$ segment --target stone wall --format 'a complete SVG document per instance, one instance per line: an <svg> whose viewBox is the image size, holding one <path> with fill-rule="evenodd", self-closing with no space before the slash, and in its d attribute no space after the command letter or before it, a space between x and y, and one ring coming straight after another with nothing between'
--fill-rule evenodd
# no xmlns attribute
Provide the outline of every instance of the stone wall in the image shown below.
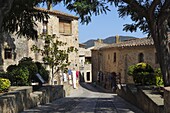
<svg viewBox="0 0 170 113"><path fill-rule="evenodd" d="M120 72L122 76L122 83L133 83L133 81L132 77L131 77L127 75L128 67L135 64L139 63L139 59L138 57L140 53L143 53L144 57L144 62L149 64L154 68L158 68L159 66L160 65L155 62L156 57L155 54L156 53L155 50L154 46L139 46L135 47L128 47L119 49L120 51L119 55L118 56L118 62L117 73Z"/></svg>
<svg viewBox="0 0 170 113"><path fill-rule="evenodd" d="M128 85L126 86L125 86L118 90L118 95L120 96L132 104L136 106L146 113L170 113L170 112L164 112L164 104L163 100L166 100L162 98L161 95L157 94L155 94L150 90L146 88L140 89L142 88L138 88L133 85Z"/></svg>
<svg viewBox="0 0 170 113"><path fill-rule="evenodd" d="M65 96L65 91L61 85L59 86L52 86L48 85L40 88L40 90L36 91L33 92L33 88L30 86L16 87L12 87L10 90L10 92L1 94L0 97L0 113L18 113L26 109L33 108L31 107L35 107L40 104L43 104L51 102L54 100L58 99L56 98L61 98Z"/></svg>
<svg viewBox="0 0 170 113"><path fill-rule="evenodd" d="M120 74L121 76L121 83L133 83L133 79L132 77L127 75L128 67L135 64L139 63L139 55L141 52L144 56L144 62L148 63L149 64L154 68L158 68L160 64L156 63L155 49L154 46L150 45L145 45L147 46L141 46L123 47L122 48L116 47L104 47L100 49L94 50L92 52L92 62L94 66L92 66L92 70L95 77L96 79L97 72L101 71L104 73L109 73L116 72L116 74ZM106 79L109 78L109 74L105 74ZM114 58L115 56L116 54L116 59ZM113 60L115 59L116 61ZM105 82L104 80L103 82Z"/></svg>
<svg viewBox="0 0 170 113"><path fill-rule="evenodd" d="M170 87L165 87L164 94L164 107L165 113L170 113Z"/></svg>

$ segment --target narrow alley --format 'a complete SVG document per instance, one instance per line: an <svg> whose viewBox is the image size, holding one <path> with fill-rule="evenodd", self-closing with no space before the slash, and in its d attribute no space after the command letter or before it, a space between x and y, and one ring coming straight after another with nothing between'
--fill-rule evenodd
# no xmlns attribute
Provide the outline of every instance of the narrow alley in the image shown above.
<svg viewBox="0 0 170 113"><path fill-rule="evenodd" d="M111 93L106 93L103 89L99 87L95 87L94 85L85 83L81 83L78 89L73 89L70 95L64 98L58 99L54 101L51 103L43 105L39 105L38 107L31 109L26 110L23 112L21 113L143 113L143 112L134 106L130 104L115 94Z"/></svg>

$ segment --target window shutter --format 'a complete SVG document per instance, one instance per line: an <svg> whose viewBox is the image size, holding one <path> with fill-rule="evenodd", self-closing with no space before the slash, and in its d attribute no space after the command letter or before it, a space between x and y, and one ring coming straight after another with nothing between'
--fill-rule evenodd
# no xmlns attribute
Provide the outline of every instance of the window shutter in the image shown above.
<svg viewBox="0 0 170 113"><path fill-rule="evenodd" d="M64 25L66 35L67 34L71 34L71 24L70 23L65 23Z"/></svg>
<svg viewBox="0 0 170 113"><path fill-rule="evenodd" d="M64 23L63 22L59 22L59 31L60 33L64 33Z"/></svg>
<svg viewBox="0 0 170 113"><path fill-rule="evenodd" d="M59 23L59 33L67 34L70 35L71 33L71 21L64 20L60 20Z"/></svg>

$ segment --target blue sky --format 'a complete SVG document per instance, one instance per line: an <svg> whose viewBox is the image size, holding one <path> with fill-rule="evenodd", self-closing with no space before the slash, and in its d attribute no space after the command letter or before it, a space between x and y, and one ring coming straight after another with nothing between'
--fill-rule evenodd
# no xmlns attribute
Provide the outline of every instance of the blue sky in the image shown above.
<svg viewBox="0 0 170 113"><path fill-rule="evenodd" d="M128 23L132 23L132 21L127 17L123 18L119 18L119 16L117 12L115 7L112 6L111 9L111 11L106 14L102 14L98 16L92 16L92 20L87 26L86 24L82 25L79 21L79 42L82 43L88 41L86 40L95 39L104 39L110 36L120 35L123 36L133 36L138 38L142 38L146 36L146 34L144 34L140 31L135 32L131 33L132 32L127 32L123 31L123 25ZM52 9L57 10L67 13L70 13L76 16L74 12L71 12L66 9L62 4L59 4Z"/></svg>

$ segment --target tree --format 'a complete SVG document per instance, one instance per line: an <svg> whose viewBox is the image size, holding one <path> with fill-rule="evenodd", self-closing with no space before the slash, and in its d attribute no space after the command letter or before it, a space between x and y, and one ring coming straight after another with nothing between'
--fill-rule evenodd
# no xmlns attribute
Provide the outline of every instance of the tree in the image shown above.
<svg viewBox="0 0 170 113"><path fill-rule="evenodd" d="M62 50L58 48L61 46L67 45L65 44L67 43L62 43L64 42L58 40L57 37L49 35L45 36L42 36L41 39L46 41L45 42L44 47L42 49L37 47L36 45L33 45L31 49L32 51L40 53L44 56L43 57L44 64L48 65L51 69L52 75L51 82L53 85L54 74L60 70L63 71L65 71L68 65L69 67L70 63L69 61L68 63L68 55L70 52L77 51L77 49L73 47L68 47L68 49L66 50Z"/></svg>
<svg viewBox="0 0 170 113"><path fill-rule="evenodd" d="M90 22L91 19L90 18L93 13L95 13L95 15L100 15L98 14L105 12L106 14L106 10L109 10L105 3L103 2L100 3L98 0L94 0L90 1L89 0L85 1L79 0L31 0L27 1L23 0L0 0L1 5L0 10L0 32L3 33L1 32L15 33L19 35L25 36L28 38L36 38L37 36L37 30L35 29L36 23L38 20L40 22L44 20L45 19L49 18L46 12L41 12L34 7L40 6L40 4L47 2L48 7L51 7L51 5L56 5L61 2L63 2L66 8L70 10L70 11L74 11L80 16L81 20L82 23L89 22Z"/></svg>
<svg viewBox="0 0 170 113"><path fill-rule="evenodd" d="M131 17L132 21L134 21L134 23L130 24L126 24L124 30L136 31L137 29L138 28L145 33L148 33L151 38L153 39L157 54L157 55L162 73L163 77L164 85L166 86L170 86L170 47L168 37L168 33L170 25L170 0L109 0L110 2L114 2L115 4L118 8L118 10L120 17L129 16Z"/></svg>

